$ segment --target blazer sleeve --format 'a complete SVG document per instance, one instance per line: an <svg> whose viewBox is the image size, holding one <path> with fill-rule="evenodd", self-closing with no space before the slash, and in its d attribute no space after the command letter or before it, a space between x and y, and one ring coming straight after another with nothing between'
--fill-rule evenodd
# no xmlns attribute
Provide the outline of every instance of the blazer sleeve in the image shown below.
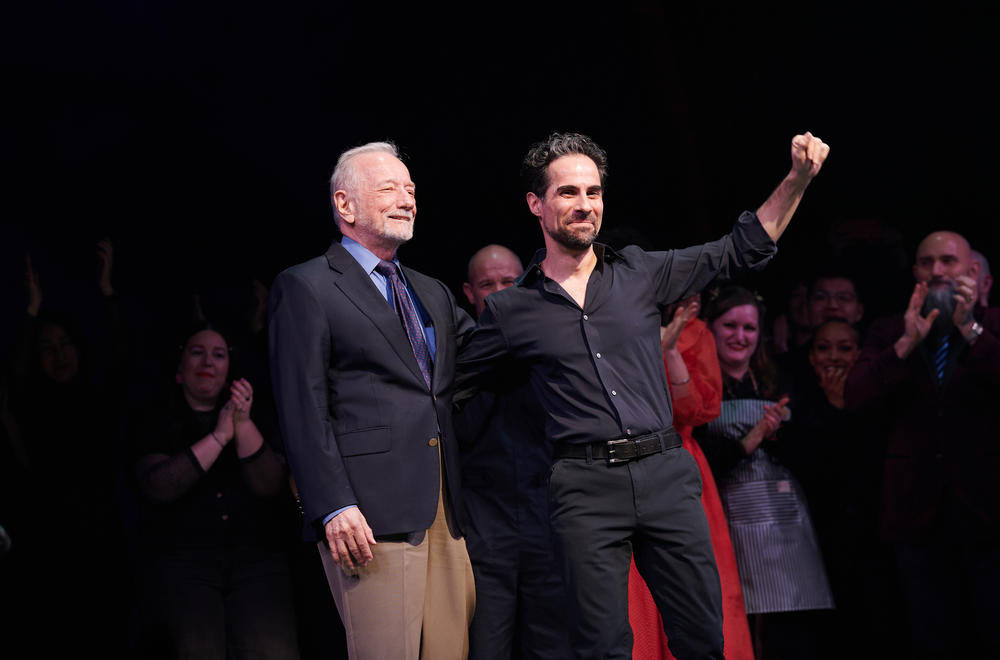
<svg viewBox="0 0 1000 660"><path fill-rule="evenodd" d="M331 355L331 335L326 312L320 302L313 284L295 272L285 271L275 279L270 296L269 349L275 401L287 455L301 500L306 521L320 523L328 513L357 503L357 498L351 486L330 420L327 371Z"/></svg>

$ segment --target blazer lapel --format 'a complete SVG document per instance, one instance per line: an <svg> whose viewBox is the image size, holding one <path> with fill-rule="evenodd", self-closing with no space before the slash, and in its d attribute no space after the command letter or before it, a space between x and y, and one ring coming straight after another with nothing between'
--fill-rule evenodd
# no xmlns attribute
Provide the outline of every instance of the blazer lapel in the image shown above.
<svg viewBox="0 0 1000 660"><path fill-rule="evenodd" d="M408 338L398 316L366 272L354 258L339 242L333 242L326 254L331 270L338 274L333 283L372 323L384 337L389 345L419 382L424 383L423 376L418 365Z"/></svg>

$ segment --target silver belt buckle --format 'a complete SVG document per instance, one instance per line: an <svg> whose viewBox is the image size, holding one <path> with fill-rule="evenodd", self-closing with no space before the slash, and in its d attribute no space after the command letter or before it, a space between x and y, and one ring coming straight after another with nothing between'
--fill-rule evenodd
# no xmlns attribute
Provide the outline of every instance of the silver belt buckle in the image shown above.
<svg viewBox="0 0 1000 660"><path fill-rule="evenodd" d="M608 453L607 462L610 465L629 462L635 456L624 458L617 458L615 455L616 451L615 446L624 446L633 441L624 438L607 442L607 449Z"/></svg>

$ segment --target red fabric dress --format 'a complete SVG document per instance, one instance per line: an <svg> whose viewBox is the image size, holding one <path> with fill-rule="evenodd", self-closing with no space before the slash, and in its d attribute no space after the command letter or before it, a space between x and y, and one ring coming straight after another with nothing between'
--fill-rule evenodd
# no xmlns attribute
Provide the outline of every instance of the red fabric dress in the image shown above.
<svg viewBox="0 0 1000 660"><path fill-rule="evenodd" d="M693 318L682 330L678 340L678 348L691 377L686 398L673 398L674 425L683 440L683 447L692 454L699 466L703 484L702 502L707 517L720 576L723 607L725 659L730 660L753 660L753 650L737 566L726 518L710 467L699 445L692 437L692 429L719 416L722 393L722 381L714 338L707 326L701 319ZM633 657L637 660L674 659L668 648L659 612L633 561L630 567L628 590L630 623L634 634Z"/></svg>

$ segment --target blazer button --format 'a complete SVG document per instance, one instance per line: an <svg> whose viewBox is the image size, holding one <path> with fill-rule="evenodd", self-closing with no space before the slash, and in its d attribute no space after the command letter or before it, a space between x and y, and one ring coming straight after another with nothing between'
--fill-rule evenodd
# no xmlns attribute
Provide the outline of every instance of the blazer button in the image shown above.
<svg viewBox="0 0 1000 660"><path fill-rule="evenodd" d="M438 437L434 437L429 440L428 445L431 447L436 447L438 443Z"/></svg>

